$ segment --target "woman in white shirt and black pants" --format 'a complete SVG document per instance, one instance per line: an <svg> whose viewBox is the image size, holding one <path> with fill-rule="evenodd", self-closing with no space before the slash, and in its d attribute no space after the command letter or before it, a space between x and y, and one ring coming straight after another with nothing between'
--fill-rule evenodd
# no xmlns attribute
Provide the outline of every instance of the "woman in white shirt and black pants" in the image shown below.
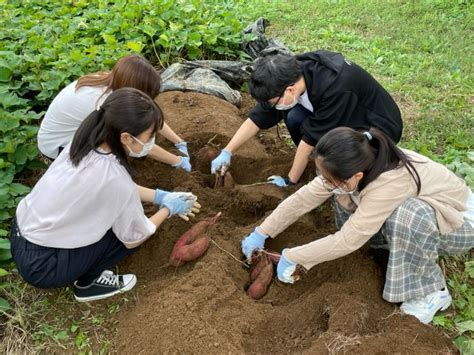
<svg viewBox="0 0 474 355"><path fill-rule="evenodd" d="M80 126L72 141L52 164L30 193L18 205L15 219L12 225L11 242L12 255L23 278L32 285L42 288L58 288L73 282L75 298L79 301L87 301L101 299L132 289L136 282L135 274L117 275L108 270L135 251L137 247L150 237L165 219L172 215L189 213L195 205L196 197L191 193L156 191L137 187L131 177L131 168L128 161L129 156L138 157L146 155L154 145L155 134L163 127L163 116L157 104L147 95L137 89L121 88L110 94L99 109L91 113ZM150 218L145 217L141 201L156 202L162 208Z"/></svg>

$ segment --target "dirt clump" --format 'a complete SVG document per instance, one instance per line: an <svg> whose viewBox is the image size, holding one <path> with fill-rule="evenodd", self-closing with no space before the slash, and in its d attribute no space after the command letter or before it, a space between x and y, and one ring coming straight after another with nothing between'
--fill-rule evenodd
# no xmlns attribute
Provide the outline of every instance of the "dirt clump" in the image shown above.
<svg viewBox="0 0 474 355"><path fill-rule="evenodd" d="M439 329L422 324L412 317L402 315L396 306L381 299L384 275L366 247L337 260L317 265L292 286L274 279L265 296L256 302L244 290L250 274L241 261L240 241L248 233L285 198L302 185L283 190L270 184L252 185L257 182L264 182L269 175L288 173L294 153L276 138L275 132L271 130L252 140L233 155L230 170L236 185L233 189L213 189L208 154L197 154L205 146L222 149L246 117L249 107L240 110L218 98L196 93L166 92L158 98L167 122L189 141L193 172L189 174L147 159L139 160L135 165L137 183L153 188L191 191L197 195L202 208L194 223L211 214L222 213L219 223L209 233L210 247L202 257L177 268L167 263L177 238L190 228L191 224L176 218L166 221L152 238L120 266L120 272L134 272L139 279L134 291L135 296L118 315L118 331L115 347L119 353L301 353L313 354L339 352L362 353L436 353L440 351L455 351L450 341ZM331 207L325 205L302 217L275 239L267 242L266 247L280 253L284 247L300 245L325 236L335 231ZM315 168L310 163L303 181L310 179ZM148 204L145 211L150 214L157 208Z"/></svg>

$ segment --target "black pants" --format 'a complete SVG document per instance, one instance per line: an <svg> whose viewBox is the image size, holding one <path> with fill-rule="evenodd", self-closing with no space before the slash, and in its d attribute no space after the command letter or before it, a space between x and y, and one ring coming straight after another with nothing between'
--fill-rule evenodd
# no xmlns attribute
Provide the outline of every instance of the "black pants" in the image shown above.
<svg viewBox="0 0 474 355"><path fill-rule="evenodd" d="M88 285L101 274L104 270L109 269L117 264L126 257L134 252L139 248L127 249L117 238L111 229L96 243L83 247L72 249L63 249L40 246L30 242L22 237L15 220L13 220L11 231L11 252L20 274L31 285L41 288L54 288L63 287L77 280L80 285Z"/></svg>
<svg viewBox="0 0 474 355"><path fill-rule="evenodd" d="M303 135L301 129L301 125L305 118L312 114L312 112L308 110L298 103L297 105L290 110L288 112L285 119L285 123L292 139L297 147L300 142Z"/></svg>

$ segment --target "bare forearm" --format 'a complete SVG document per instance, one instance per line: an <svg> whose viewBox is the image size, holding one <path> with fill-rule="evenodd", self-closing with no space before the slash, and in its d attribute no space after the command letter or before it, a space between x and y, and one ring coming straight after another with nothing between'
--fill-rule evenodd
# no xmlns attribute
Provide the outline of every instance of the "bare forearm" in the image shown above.
<svg viewBox="0 0 474 355"><path fill-rule="evenodd" d="M158 133L168 140L174 144L175 144L180 142L184 140L176 134L165 122L163 125L163 127Z"/></svg>
<svg viewBox="0 0 474 355"><path fill-rule="evenodd" d="M303 173L308 163L308 159L310 154L314 148L314 147L308 144L303 141L301 141L298 146L292 166L288 175L288 177L292 182L296 183L299 179Z"/></svg>
<svg viewBox="0 0 474 355"><path fill-rule="evenodd" d="M139 191L140 198L142 202L154 202L155 195L156 191L152 189L137 185L138 193Z"/></svg>
<svg viewBox="0 0 474 355"><path fill-rule="evenodd" d="M169 152L162 148L157 145L155 145L149 154L150 157L156 160L169 165L175 165L179 163L181 158L180 157Z"/></svg>
<svg viewBox="0 0 474 355"><path fill-rule="evenodd" d="M250 119L248 118L240 127L234 135L231 140L228 144L224 149L230 152L234 152L243 144L249 140L249 139L257 134L259 130L258 126Z"/></svg>

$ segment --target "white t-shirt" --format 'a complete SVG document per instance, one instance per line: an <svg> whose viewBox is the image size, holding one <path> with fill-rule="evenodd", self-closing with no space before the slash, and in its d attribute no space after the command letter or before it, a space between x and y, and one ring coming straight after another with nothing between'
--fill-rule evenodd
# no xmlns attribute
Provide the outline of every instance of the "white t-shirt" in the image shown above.
<svg viewBox="0 0 474 355"><path fill-rule="evenodd" d="M16 215L18 226L23 237L34 244L49 247L69 249L83 247L94 243L100 240L110 228L122 242L134 242L144 239L155 232L156 226L145 216L136 185L128 173L113 154L100 154L96 152L90 152L80 163L76 168L69 159L69 146L67 146L46 172L27 196L21 200L17 208Z"/></svg>
<svg viewBox="0 0 474 355"><path fill-rule="evenodd" d="M103 86L99 87L85 86L76 90L77 81L74 81L63 89L54 99L48 109L42 121L38 134L38 149L45 155L53 159L57 158L59 147L64 147L72 141L75 132L80 125L88 115L99 107L110 93L104 94L106 87Z"/></svg>
<svg viewBox="0 0 474 355"><path fill-rule="evenodd" d="M308 94L306 89L304 92L304 93L297 98L298 103L302 105L303 107L312 112L314 112L314 109L312 104L309 99Z"/></svg>

